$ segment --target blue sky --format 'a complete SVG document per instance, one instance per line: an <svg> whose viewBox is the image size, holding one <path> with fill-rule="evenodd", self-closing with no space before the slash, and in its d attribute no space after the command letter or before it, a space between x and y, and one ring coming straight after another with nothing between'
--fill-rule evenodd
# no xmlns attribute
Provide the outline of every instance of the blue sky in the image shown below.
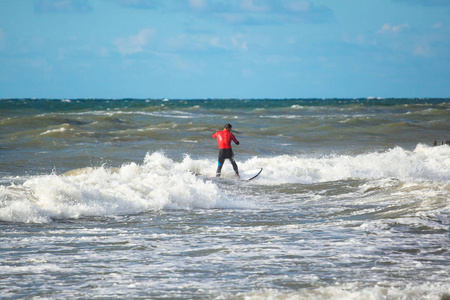
<svg viewBox="0 0 450 300"><path fill-rule="evenodd" d="M181 99L206 98L346 98L369 97L450 97L450 0L186 0L0 0L0 98L158 98Z"/></svg>

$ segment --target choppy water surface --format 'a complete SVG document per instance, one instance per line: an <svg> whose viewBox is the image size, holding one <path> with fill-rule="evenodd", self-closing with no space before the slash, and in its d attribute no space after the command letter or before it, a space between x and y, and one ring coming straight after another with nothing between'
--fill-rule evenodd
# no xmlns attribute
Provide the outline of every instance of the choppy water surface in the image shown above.
<svg viewBox="0 0 450 300"><path fill-rule="evenodd" d="M450 104L447 99L223 100L17 100L0 100L0 296L5 299L26 298L265 299L445 299L450 293L449 233L450 215L450 145L431 147L433 140L447 140ZM225 163L222 180L214 178L218 145L210 135L228 122L233 124L234 133L242 144L233 148L241 171L264 167L264 172L251 182L233 180L232 164Z"/></svg>

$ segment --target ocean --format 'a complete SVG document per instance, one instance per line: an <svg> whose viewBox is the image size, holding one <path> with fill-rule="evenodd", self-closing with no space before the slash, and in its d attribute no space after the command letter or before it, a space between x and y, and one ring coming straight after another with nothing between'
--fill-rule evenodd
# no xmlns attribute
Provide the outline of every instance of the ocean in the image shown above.
<svg viewBox="0 0 450 300"><path fill-rule="evenodd" d="M375 299L450 299L450 146L444 143L449 140L450 99L369 99L200 99L196 100L138 99L1 99L0 107L0 299ZM241 145L232 145L240 173L260 168L264 171L252 181L236 180L231 164L226 160L220 178L215 177L218 151L217 141L210 136L229 122Z"/></svg>

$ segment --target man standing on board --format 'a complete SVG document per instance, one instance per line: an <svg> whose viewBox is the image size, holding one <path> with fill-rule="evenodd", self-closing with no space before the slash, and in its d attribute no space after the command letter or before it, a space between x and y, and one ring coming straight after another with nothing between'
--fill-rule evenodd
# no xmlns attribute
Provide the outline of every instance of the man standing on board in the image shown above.
<svg viewBox="0 0 450 300"><path fill-rule="evenodd" d="M212 138L217 138L219 148L219 152L218 165L216 173L216 177L220 177L223 164L225 159L229 159L231 163L236 174L237 179L240 178L237 165L234 159L234 154L231 147L231 140L237 145L239 145L239 142L231 131L232 125L230 124L226 124L223 131L216 130L218 131L212 135Z"/></svg>

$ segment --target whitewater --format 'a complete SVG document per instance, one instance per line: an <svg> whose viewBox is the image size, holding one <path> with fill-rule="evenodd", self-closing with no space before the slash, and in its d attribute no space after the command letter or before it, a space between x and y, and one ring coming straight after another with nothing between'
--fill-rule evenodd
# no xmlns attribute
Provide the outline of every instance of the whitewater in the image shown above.
<svg viewBox="0 0 450 300"><path fill-rule="evenodd" d="M0 179L0 298L5 299L31 298L230 299L448 299L450 295L449 263L450 215L450 145L431 146L433 141L447 138L450 101L445 99L387 99L195 100L58 100L0 99L1 142ZM216 178L217 145L211 134L230 122L241 145L233 147L240 171L263 168L261 175L252 181L235 181L231 163L225 162L222 178Z"/></svg>

